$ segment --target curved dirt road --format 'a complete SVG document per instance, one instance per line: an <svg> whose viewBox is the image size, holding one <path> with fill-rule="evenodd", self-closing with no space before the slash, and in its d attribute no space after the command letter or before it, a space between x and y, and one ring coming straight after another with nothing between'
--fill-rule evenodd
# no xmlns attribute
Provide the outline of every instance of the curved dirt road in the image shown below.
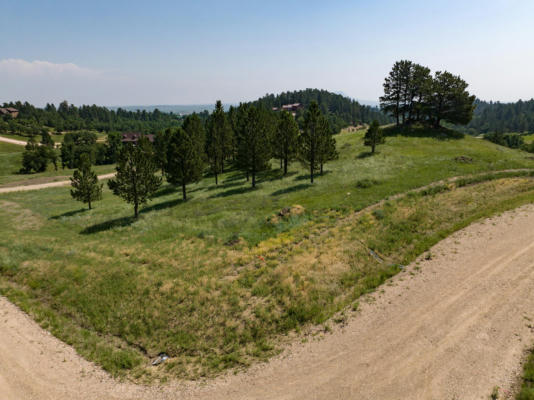
<svg viewBox="0 0 534 400"><path fill-rule="evenodd" d="M336 328L322 340L311 339L305 344L297 343L271 362L253 367L246 373L225 376L202 385L173 383L161 388L148 388L128 383L117 383L91 364L78 357L72 349L41 329L23 313L0 297L0 392L5 400L32 399L258 399L446 399L486 399L495 386L508 390L516 380L524 352L534 341L534 205L529 205L495 218L474 224L444 240L431 250L432 258L412 264L365 302L344 328Z"/></svg>

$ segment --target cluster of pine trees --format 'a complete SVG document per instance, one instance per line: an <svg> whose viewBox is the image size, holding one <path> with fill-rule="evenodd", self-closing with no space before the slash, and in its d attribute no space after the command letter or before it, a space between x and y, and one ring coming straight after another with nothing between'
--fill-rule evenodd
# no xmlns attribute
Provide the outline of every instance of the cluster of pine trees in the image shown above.
<svg viewBox="0 0 534 400"><path fill-rule="evenodd" d="M311 183L316 173L322 173L324 164L337 157L335 140L332 136L328 120L317 103L312 102L304 114L302 130L292 115L287 112L276 113L261 107L249 104L242 104L226 113L219 100L205 124L196 113L186 117L182 127L170 128L157 134L153 145L143 136L136 145L126 144L120 149L117 161L117 175L107 183L112 192L134 205L134 216L138 216L138 208L152 196L161 184L161 178L155 174L159 169L170 184L182 187L183 200L187 199L187 185L199 181L203 176L206 169L213 175L217 185L219 176L229 165L242 171L253 187L257 186L257 174L271 168L270 161L273 157L278 159L285 175L291 161L298 160L309 169ZM86 203L97 200L101 195L91 171L85 167L88 157L84 152L82 163L73 178L73 197Z"/></svg>
<svg viewBox="0 0 534 400"><path fill-rule="evenodd" d="M149 133L153 133L170 126L177 126L181 124L181 117L172 113L163 113L156 109L150 112L144 111L129 111L119 108L115 111L104 107L93 105L85 105L77 107L64 101L57 107L53 104L48 104L43 108L38 108L26 102L16 102L4 103L3 107L13 107L20 111L16 120L8 116L0 119L0 133L15 133L29 136L37 134L43 127L51 128L57 132L83 130L96 130L101 132L139 130Z"/></svg>
<svg viewBox="0 0 534 400"><path fill-rule="evenodd" d="M357 125L365 123L371 123L376 118L382 125L393 121L388 115L383 113L376 107L367 106L345 96L324 90L314 89L305 89L305 90L286 92L276 95L272 94L268 94L254 102L253 105L260 106L270 109L288 104L301 103L305 109L309 107L313 101L319 104L322 113L326 115L328 119L333 132L339 132L339 130L350 125ZM297 112L297 119L301 125L304 112Z"/></svg>
<svg viewBox="0 0 534 400"><path fill-rule="evenodd" d="M385 94L380 98L381 109L394 117L397 125L417 122L432 124L435 128L439 127L442 121L454 124L467 124L471 119L473 115L475 96L470 95L467 90L468 84L459 76L454 75L446 71L438 71L432 76L429 68L406 60L395 62L383 85Z"/></svg>
<svg viewBox="0 0 534 400"><path fill-rule="evenodd" d="M504 133L508 132L527 133L534 133L534 99L526 101L520 100L516 102L512 103L488 102L479 100L474 101L476 106L473 117L469 124L465 127L465 131L470 134L487 133Z"/></svg>

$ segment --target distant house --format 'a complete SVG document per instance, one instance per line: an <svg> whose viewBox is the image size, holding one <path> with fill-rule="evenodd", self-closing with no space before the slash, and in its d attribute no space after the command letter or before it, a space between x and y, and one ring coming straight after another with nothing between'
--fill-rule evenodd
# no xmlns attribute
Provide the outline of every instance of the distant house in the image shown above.
<svg viewBox="0 0 534 400"><path fill-rule="evenodd" d="M6 108L0 108L0 115L9 115L13 118L17 118L19 111L16 109L12 107L8 107Z"/></svg>
<svg viewBox="0 0 534 400"><path fill-rule="evenodd" d="M129 143L136 144L141 137L146 137L149 141L153 143L154 141L154 135L152 134L144 134L140 132L124 132L126 133L122 133L122 143Z"/></svg>
<svg viewBox="0 0 534 400"><path fill-rule="evenodd" d="M289 104L283 105L280 107L273 107L272 110L275 111L285 111L289 112L294 116L295 116L297 111L304 108L302 104L300 103L292 103L294 104Z"/></svg>

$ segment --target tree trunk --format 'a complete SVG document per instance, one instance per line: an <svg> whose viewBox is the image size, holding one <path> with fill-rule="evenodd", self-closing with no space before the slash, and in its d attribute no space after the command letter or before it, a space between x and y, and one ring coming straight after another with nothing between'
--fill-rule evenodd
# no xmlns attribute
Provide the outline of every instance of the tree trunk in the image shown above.
<svg viewBox="0 0 534 400"><path fill-rule="evenodd" d="M280 169L284 168L283 167L283 160L284 159L280 158Z"/></svg>
<svg viewBox="0 0 534 400"><path fill-rule="evenodd" d="M216 171L215 173L215 182L217 186L218 184L218 175Z"/></svg>
<svg viewBox="0 0 534 400"><path fill-rule="evenodd" d="M372 144L372 154L376 153L375 152L376 143L374 141Z"/></svg>
<svg viewBox="0 0 534 400"><path fill-rule="evenodd" d="M91 200L89 196L88 203L88 207L90 211L91 209Z"/></svg>
<svg viewBox="0 0 534 400"><path fill-rule="evenodd" d="M310 178L312 184L314 181L314 164L312 161L310 164Z"/></svg>
<svg viewBox="0 0 534 400"><path fill-rule="evenodd" d="M137 220L138 216L138 203L137 199L134 203L134 216Z"/></svg>
<svg viewBox="0 0 534 400"><path fill-rule="evenodd" d="M321 162L320 165L320 174L322 177L323 173L323 162Z"/></svg>
<svg viewBox="0 0 534 400"><path fill-rule="evenodd" d="M284 160L284 175L287 175L288 167L288 161L287 156Z"/></svg>
<svg viewBox="0 0 534 400"><path fill-rule="evenodd" d="M187 200L186 193L186 186L185 182L183 183L182 184L182 188L183 200L185 201Z"/></svg>
<svg viewBox="0 0 534 400"><path fill-rule="evenodd" d="M252 188L255 188L256 184L256 174L253 168L252 175Z"/></svg>

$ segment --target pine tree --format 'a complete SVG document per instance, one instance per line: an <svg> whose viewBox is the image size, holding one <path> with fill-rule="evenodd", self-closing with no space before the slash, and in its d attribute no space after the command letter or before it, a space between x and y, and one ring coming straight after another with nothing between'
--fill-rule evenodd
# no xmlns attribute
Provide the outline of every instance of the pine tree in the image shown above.
<svg viewBox="0 0 534 400"><path fill-rule="evenodd" d="M91 164L88 155L82 154L79 164L79 168L74 171L73 175L70 179L72 188L70 192L73 199L87 203L90 210L92 207L92 202L102 199L102 190L103 184L98 183L98 178L95 172L91 170Z"/></svg>
<svg viewBox="0 0 534 400"><path fill-rule="evenodd" d="M242 109L239 115L241 119L238 142L238 150L236 158L238 167L251 175L252 181L252 187L256 187L256 179L257 173L270 168L271 148L272 124L266 110L251 106Z"/></svg>
<svg viewBox="0 0 534 400"><path fill-rule="evenodd" d="M211 170L215 177L216 184L218 184L218 174L224 172L224 162L232 154L232 132L231 127L223 108L221 101L220 100L216 102L216 108L211 115L208 123L206 147L206 153Z"/></svg>
<svg viewBox="0 0 534 400"><path fill-rule="evenodd" d="M433 121L435 127L438 128L442 120L455 124L466 124L472 119L474 108L474 104L475 96L470 95L467 91L468 84L458 76L456 76L446 71L444 72L438 71L435 74L432 84L432 90L428 108L428 118Z"/></svg>
<svg viewBox="0 0 534 400"><path fill-rule="evenodd" d="M328 161L334 160L338 158L338 153L336 149L336 142L334 137L332 136L329 121L324 117L320 119L320 124L322 125L320 130L322 133L320 144L320 149L317 160L318 160L320 168L320 175L323 175L323 168L324 164Z"/></svg>
<svg viewBox="0 0 534 400"><path fill-rule="evenodd" d="M50 161L52 156L49 150L46 146L41 146L36 142L34 137L32 136L28 141L25 147L22 157L22 165L21 172L23 173L42 172L46 171L48 162Z"/></svg>
<svg viewBox="0 0 534 400"><path fill-rule="evenodd" d="M390 72L388 77L386 77L383 85L384 89L384 95L380 99L380 106L383 111L394 116L396 121L396 125L400 126L401 102L403 93L402 92L402 69L401 62L396 62Z"/></svg>
<svg viewBox="0 0 534 400"><path fill-rule="evenodd" d="M305 114L303 123L304 127L303 131L299 137L298 151L299 159L310 170L310 180L313 184L315 172L319 169L321 163L326 162L329 157L325 153L331 149L326 137L330 136L330 131L328 122L321 112L317 103L313 101Z"/></svg>
<svg viewBox="0 0 534 400"><path fill-rule="evenodd" d="M378 121L374 120L369 127L365 134L364 139L364 145L371 147L371 153L374 154L375 152L375 147L379 144L384 143L383 134Z"/></svg>
<svg viewBox="0 0 534 400"><path fill-rule="evenodd" d="M279 117L277 127L273 136L273 155L280 160L284 175L287 174L289 162L296 157L299 131L298 125L292 115L286 111L282 111Z"/></svg>
<svg viewBox="0 0 534 400"><path fill-rule="evenodd" d="M197 115L187 117L183 128L178 128L171 136L168 148L166 171L167 182L176 185L181 185L182 188L183 200L187 200L186 185L190 183L197 182L202 178L203 166L204 130L201 122Z"/></svg>
<svg viewBox="0 0 534 400"><path fill-rule="evenodd" d="M114 194L124 199L125 201L134 205L134 215L137 219L139 205L147 202L157 190L161 184L161 178L155 175L158 169L152 147L151 143L146 138L141 137L136 145L128 144L121 149L116 169L117 172L115 178L108 181L108 186Z"/></svg>

